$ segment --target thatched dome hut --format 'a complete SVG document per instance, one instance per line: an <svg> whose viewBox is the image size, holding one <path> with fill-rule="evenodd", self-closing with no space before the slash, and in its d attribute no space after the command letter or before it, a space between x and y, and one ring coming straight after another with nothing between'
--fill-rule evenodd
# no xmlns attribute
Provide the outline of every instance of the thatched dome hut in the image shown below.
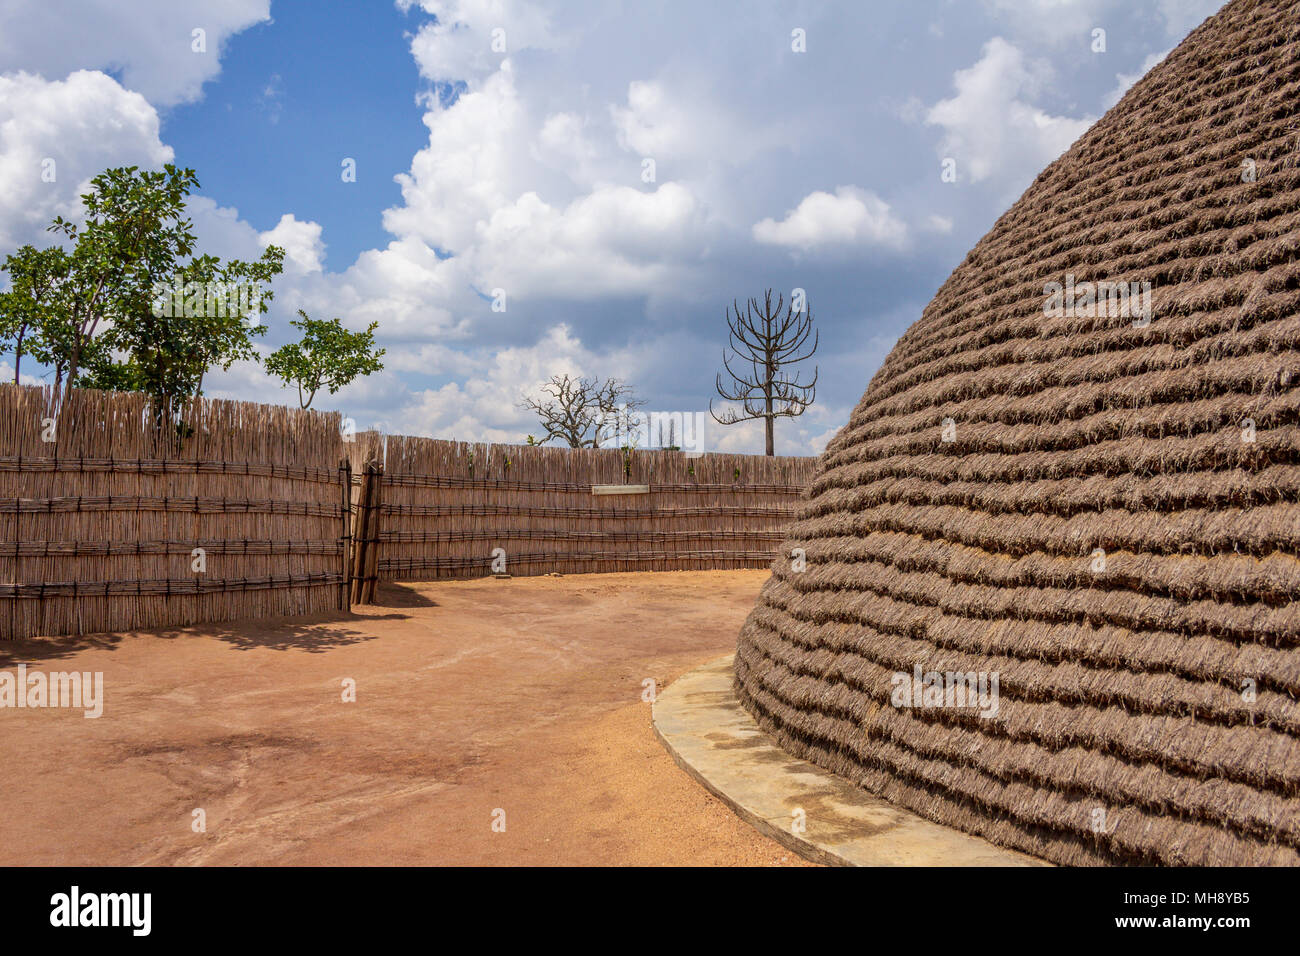
<svg viewBox="0 0 1300 956"><path fill-rule="evenodd" d="M932 819L1062 863L1295 864L1300 861L1300 269L1300 20L1293 2L1237 0L1196 30L1038 179L965 258L874 376L846 426L829 445L774 571L739 638L735 681L742 703L785 748Z"/></svg>

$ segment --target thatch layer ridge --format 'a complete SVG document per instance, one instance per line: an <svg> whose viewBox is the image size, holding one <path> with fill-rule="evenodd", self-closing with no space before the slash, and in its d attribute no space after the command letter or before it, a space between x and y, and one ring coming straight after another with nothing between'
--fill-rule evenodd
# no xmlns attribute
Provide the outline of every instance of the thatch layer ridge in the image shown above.
<svg viewBox="0 0 1300 956"><path fill-rule="evenodd" d="M1235 0L1194 32L1038 178L961 263L875 374L845 427L830 441L737 646L736 685L741 702L787 749L933 819L1066 864L1300 864L1300 92L1300 13L1283 0ZM1086 299L1053 310L1052 283L1075 289L1118 283L1135 294L1118 309ZM943 696L944 682L967 675L992 691L979 701Z"/></svg>

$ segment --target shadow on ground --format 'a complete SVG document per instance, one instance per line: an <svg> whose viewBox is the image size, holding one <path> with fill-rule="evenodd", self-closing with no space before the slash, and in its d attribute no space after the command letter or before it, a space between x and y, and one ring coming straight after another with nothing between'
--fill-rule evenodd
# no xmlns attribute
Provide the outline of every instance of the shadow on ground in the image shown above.
<svg viewBox="0 0 1300 956"><path fill-rule="evenodd" d="M435 607L440 606L420 590L418 586L388 582L381 582L378 587L376 598L377 606L392 607Z"/></svg>
<svg viewBox="0 0 1300 956"><path fill-rule="evenodd" d="M227 643L236 649L268 648L275 650L303 650L314 653L376 639L367 622L387 620L406 620L409 615L399 613L362 615L337 613L306 618L289 618L237 621L115 634L99 634L17 640L0 642L0 667L66 659L88 650L116 650L127 636L138 635L167 640L187 639L201 634ZM394 606L423 606L418 604L401 605L394 602Z"/></svg>
<svg viewBox="0 0 1300 956"><path fill-rule="evenodd" d="M274 623L258 622L234 622L222 625L204 625L205 634L240 650L266 648L274 650L302 650L312 653L320 653L331 649L377 639L372 629L368 627L368 622L379 620L405 620L409 615L401 614L367 615L363 617L349 614L323 620L316 618L304 621L282 620ZM183 632L159 632L160 637L184 637Z"/></svg>

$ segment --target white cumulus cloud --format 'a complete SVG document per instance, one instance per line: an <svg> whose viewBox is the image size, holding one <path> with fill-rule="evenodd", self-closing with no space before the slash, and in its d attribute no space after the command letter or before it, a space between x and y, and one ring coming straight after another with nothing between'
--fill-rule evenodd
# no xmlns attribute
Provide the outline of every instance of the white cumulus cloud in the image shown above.
<svg viewBox="0 0 1300 956"><path fill-rule="evenodd" d="M259 241L265 245L273 244L284 248L286 255L286 269L304 274L321 272L324 249L321 224L310 221L298 221L294 215L285 213L274 228L259 234Z"/></svg>
<svg viewBox="0 0 1300 956"><path fill-rule="evenodd" d="M754 224L751 232L757 242L799 249L810 249L824 246L866 243L899 248L906 241L907 232L905 224L894 216L888 204L873 193L853 186L839 186L834 195L823 191L814 191L808 195L780 221L766 218Z"/></svg>
<svg viewBox="0 0 1300 956"><path fill-rule="evenodd" d="M1094 121L1094 117L1053 116L1031 103L1043 84L1047 69L1041 64L1030 64L1020 50L999 36L985 43L980 60L969 68L957 70L953 77L956 94L933 105L926 114L926 122L943 130L939 154L956 160L959 179L975 182L992 179L1014 192L1025 185L1039 170L1062 154Z"/></svg>
<svg viewBox="0 0 1300 956"><path fill-rule="evenodd" d="M474 82L498 69L504 59L530 48L548 48L555 42L550 29L548 13L539 4L515 0L398 0L398 7L406 11L416 6L437 19L422 26L412 41L411 50L422 75L436 82Z"/></svg>
<svg viewBox="0 0 1300 956"><path fill-rule="evenodd" d="M173 159L173 150L159 140L159 116L140 94L128 91L104 73L84 70L72 73L66 79L50 81L31 74L0 75L0 249L9 249L28 242L47 246L55 241L45 230L53 216L79 217L81 206L79 196L86 191L90 179L108 167L126 165L156 167Z"/></svg>
<svg viewBox="0 0 1300 956"><path fill-rule="evenodd" d="M31 71L54 81L80 69L120 71L122 86L145 96L154 106L168 106L199 98L203 84L219 74L221 46L232 35L270 18L270 0L134 0L130 3L85 0L55 3L44 0L7 0L0 8L0 66L6 71ZM203 30L203 52L195 52L194 30Z"/></svg>

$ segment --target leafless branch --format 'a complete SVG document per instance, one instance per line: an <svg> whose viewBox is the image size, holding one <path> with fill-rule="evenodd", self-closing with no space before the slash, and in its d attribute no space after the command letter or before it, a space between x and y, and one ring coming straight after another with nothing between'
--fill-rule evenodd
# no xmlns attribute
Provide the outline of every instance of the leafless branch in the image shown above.
<svg viewBox="0 0 1300 956"><path fill-rule="evenodd" d="M596 378L579 378L565 374L554 376L541 386L542 398L525 397L519 407L531 410L537 414L544 432L541 443L557 438L573 448L598 447L601 437L601 429L614 420L621 421L625 427L636 422L634 411L646 403L634 398L632 388L614 377L602 382Z"/></svg>
<svg viewBox="0 0 1300 956"><path fill-rule="evenodd" d="M813 357L819 343L819 332L813 328L813 317L809 306L796 314L792 304L785 307L783 296L778 295L774 305L772 289L767 289L761 304L751 297L743 313L735 300L727 311L728 339L732 357L723 351L723 366L731 381L724 385L722 372L717 375L715 385L719 397L728 402L740 403L741 408L729 407L717 413L710 402L710 414L721 424L728 425L748 420L765 419L766 455L774 455L774 420L779 417L798 417L814 402L818 371L815 366L811 381L804 383L797 372L791 377L784 369Z"/></svg>

